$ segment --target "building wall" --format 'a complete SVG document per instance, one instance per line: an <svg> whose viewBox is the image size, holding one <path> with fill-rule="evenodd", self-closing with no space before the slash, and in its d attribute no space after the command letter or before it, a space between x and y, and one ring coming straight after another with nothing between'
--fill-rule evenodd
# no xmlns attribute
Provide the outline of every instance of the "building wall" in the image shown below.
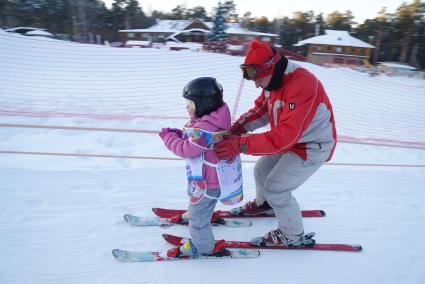
<svg viewBox="0 0 425 284"><path fill-rule="evenodd" d="M177 39L182 42L191 42L202 43L208 40L208 35L206 34L195 34L187 35L181 34L177 36Z"/></svg>
<svg viewBox="0 0 425 284"><path fill-rule="evenodd" d="M309 53L307 57L307 60L315 64L322 65L330 64L345 65L362 65L363 63L364 58L362 57L349 56L337 55L330 54L328 55L321 55L310 53Z"/></svg>
<svg viewBox="0 0 425 284"><path fill-rule="evenodd" d="M155 33L139 32L135 33L130 32L126 33L125 34L125 40L138 40L156 42L163 43L167 37L171 35L173 33Z"/></svg>
<svg viewBox="0 0 425 284"><path fill-rule="evenodd" d="M371 53L372 49L370 48L350 47L344 46L326 45L322 45L312 44L308 45L307 52L307 57L309 61L318 64L324 64L328 63L332 64L355 65L359 65L363 64L363 59L369 60ZM316 53L330 53L329 55L325 55L313 54ZM335 55L336 54L341 54L341 56ZM343 56L347 54L349 56Z"/></svg>

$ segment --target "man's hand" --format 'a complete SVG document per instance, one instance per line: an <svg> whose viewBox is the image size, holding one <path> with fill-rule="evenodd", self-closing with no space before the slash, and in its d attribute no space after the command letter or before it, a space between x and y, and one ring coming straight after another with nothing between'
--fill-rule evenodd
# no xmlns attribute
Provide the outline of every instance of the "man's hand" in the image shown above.
<svg viewBox="0 0 425 284"><path fill-rule="evenodd" d="M243 128L243 126L238 123L234 123L231 127L230 129L230 133L233 135L235 135L239 136L248 132Z"/></svg>
<svg viewBox="0 0 425 284"><path fill-rule="evenodd" d="M231 160L242 152L241 149L239 142L240 138L240 136L233 135L228 138L216 144L215 145L215 149L214 149L220 160Z"/></svg>

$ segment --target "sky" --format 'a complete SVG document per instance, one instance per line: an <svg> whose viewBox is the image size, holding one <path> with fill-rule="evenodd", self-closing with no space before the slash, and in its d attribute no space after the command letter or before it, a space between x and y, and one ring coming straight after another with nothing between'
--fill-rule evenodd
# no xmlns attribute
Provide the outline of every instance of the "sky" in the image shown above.
<svg viewBox="0 0 425 284"><path fill-rule="evenodd" d="M293 13L297 11L305 12L311 10L316 14L323 12L325 16L330 13L337 10L344 13L347 10L351 10L355 17L355 21L362 24L366 19L370 19L375 17L382 7L386 7L388 12L393 13L404 2L401 0L347 0L343 1L339 0L324 0L320 1L314 0L300 0L294 1L270 0L254 1L234 0L238 14L242 16L245 12L250 11L254 17L265 16L271 20L274 18L280 18L286 16L292 17ZM211 12L213 7L217 6L218 0L182 0L178 1L160 0L139 0L141 6L146 13L150 14L151 11L156 10L165 12L169 12L178 5L183 5L187 8L191 8L197 6L202 6L206 8L207 12ZM114 0L103 0L109 8ZM405 1L410 3L413 1Z"/></svg>

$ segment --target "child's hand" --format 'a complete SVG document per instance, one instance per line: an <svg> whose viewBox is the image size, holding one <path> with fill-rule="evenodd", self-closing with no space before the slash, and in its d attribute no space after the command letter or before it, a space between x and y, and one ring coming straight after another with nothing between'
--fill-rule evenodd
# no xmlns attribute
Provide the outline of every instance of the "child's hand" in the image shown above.
<svg viewBox="0 0 425 284"><path fill-rule="evenodd" d="M161 133L160 131L159 136L162 138L160 139L164 139L165 136L170 133L174 133L178 135L178 137L182 138L182 131L180 129L174 128L162 128Z"/></svg>
<svg viewBox="0 0 425 284"><path fill-rule="evenodd" d="M168 128L162 128L161 133L160 131L159 136L162 138L160 139L164 139L164 138L170 131L170 129Z"/></svg>
<svg viewBox="0 0 425 284"><path fill-rule="evenodd" d="M181 139L182 135L182 131L180 129L176 128L169 128L169 130L168 128L169 132L173 132L177 134L179 138L180 137Z"/></svg>

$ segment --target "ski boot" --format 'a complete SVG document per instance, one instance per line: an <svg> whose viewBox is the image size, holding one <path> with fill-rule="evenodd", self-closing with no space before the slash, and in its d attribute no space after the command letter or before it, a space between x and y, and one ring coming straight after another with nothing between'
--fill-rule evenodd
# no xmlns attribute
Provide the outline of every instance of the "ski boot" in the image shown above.
<svg viewBox="0 0 425 284"><path fill-rule="evenodd" d="M176 258L191 257L196 257L198 254L198 252L196 248L193 244L191 240L190 239L186 241L182 246L173 248L167 251L167 256Z"/></svg>
<svg viewBox="0 0 425 284"><path fill-rule="evenodd" d="M188 224L189 222L188 212L186 210L186 212L180 215L177 215L170 218L172 223L177 224ZM224 219L220 217L221 212L219 211L215 211L212 216L211 221L212 224L215 225L223 225L226 223Z"/></svg>
<svg viewBox="0 0 425 284"><path fill-rule="evenodd" d="M313 238L315 234L314 233L302 234L290 238L283 235L280 229L276 229L269 232L263 237L258 237L251 240L251 245L262 246L283 246L292 248L301 247L310 247L314 246L315 242Z"/></svg>
<svg viewBox="0 0 425 284"><path fill-rule="evenodd" d="M255 198L253 201L251 201L247 202L244 206L231 209L230 212L232 215L241 216L253 216L261 214L265 214L270 215L274 214L274 212L273 208L269 205L267 201L260 205L257 205Z"/></svg>
<svg viewBox="0 0 425 284"><path fill-rule="evenodd" d="M196 248L190 239L189 238L183 245L179 247L173 248L167 251L167 256L172 257L180 258L189 257L195 257L199 254ZM216 242L215 246L212 253L208 254L203 254L205 255L209 255L219 257L228 256L231 254L230 251L225 248L225 240L221 240Z"/></svg>
<svg viewBox="0 0 425 284"><path fill-rule="evenodd" d="M188 213L186 210L186 212L180 215L177 215L170 218L170 222L174 224L188 224L189 222Z"/></svg>

